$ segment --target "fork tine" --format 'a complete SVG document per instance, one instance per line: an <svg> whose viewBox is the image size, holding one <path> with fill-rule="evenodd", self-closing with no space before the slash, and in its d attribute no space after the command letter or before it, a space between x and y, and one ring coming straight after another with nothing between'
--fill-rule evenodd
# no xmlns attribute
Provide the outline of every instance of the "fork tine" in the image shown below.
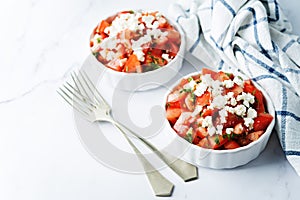
<svg viewBox="0 0 300 200"><path fill-rule="evenodd" d="M67 85L64 85L64 86L70 93L79 99L80 99L81 102L85 103L89 103L91 106L96 107L92 101L88 98L85 96L84 96L75 88L68 82L65 83L70 87L65 86ZM73 91L70 90L69 87L72 89Z"/></svg>
<svg viewBox="0 0 300 200"><path fill-rule="evenodd" d="M73 99L63 90L60 87L58 91L57 89L57 93L72 107L87 118L89 118L89 114L85 111L81 109L78 108L80 107L75 106Z"/></svg>
<svg viewBox="0 0 300 200"><path fill-rule="evenodd" d="M75 75L75 71L72 75L71 73L72 77L72 78L75 83L75 84L80 92L83 93L92 101L92 98L91 97L87 92L84 86L83 85L81 79L80 81L80 76L76 74ZM79 73L80 75L80 72Z"/></svg>
<svg viewBox="0 0 300 200"><path fill-rule="evenodd" d="M96 97L97 94L98 98L98 99L102 100L100 101L102 102L106 105L104 106L110 107L109 105L99 92L95 86L90 79L85 71L84 71L81 73L84 78L84 79L86 83L90 89L91 91L95 91L96 96L95 94L94 96Z"/></svg>
<svg viewBox="0 0 300 200"><path fill-rule="evenodd" d="M94 86L94 88L91 88L91 82L88 83L87 81L88 77L85 72L85 74L83 74L80 70L79 73L82 79L87 87L89 91L93 96L95 101L99 104L102 104L100 103L104 101L103 100L96 97L95 92L96 91L97 91Z"/></svg>
<svg viewBox="0 0 300 200"><path fill-rule="evenodd" d="M73 106L77 106L78 110L80 108L86 112L87 112L87 113L92 111L95 106L92 104L87 103L86 101L81 99L82 98L76 98L78 97L74 95L74 94L69 88L64 85L63 88L60 88L61 91L65 96L66 97L70 100L71 103L72 101ZM71 97L72 95L73 97L73 98Z"/></svg>

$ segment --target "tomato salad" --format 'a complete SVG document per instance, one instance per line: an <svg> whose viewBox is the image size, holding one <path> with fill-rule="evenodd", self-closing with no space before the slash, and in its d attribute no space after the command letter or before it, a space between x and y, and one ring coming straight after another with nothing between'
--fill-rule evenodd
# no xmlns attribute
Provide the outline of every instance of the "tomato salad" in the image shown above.
<svg viewBox="0 0 300 200"><path fill-rule="evenodd" d="M201 74L182 79L180 83L173 89L167 97L166 108L166 116L170 124L179 136L184 138L189 142L204 148L221 150L226 149L234 149L248 144L258 139L266 130L273 119L272 115L268 114L266 110L264 97L261 91L255 87L251 80L244 80L239 76L234 76L233 74L220 71L216 72L209 69L203 68Z"/></svg>
<svg viewBox="0 0 300 200"><path fill-rule="evenodd" d="M154 70L167 65L178 53L181 42L180 33L168 21L161 13L157 12L127 11L122 11L113 16L101 21L95 29L94 29L90 39L90 47L95 57L107 67L119 72L136 73L141 73Z"/></svg>

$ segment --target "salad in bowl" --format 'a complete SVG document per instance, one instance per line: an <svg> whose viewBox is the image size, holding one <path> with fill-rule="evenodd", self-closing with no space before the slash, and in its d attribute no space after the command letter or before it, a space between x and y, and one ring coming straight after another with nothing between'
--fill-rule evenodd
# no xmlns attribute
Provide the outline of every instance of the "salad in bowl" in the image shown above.
<svg viewBox="0 0 300 200"><path fill-rule="evenodd" d="M94 29L90 38L90 47L93 54L103 65L118 72L133 73L142 73L151 71L165 66L175 58L179 50L181 43L181 37L179 31L170 23L168 19L159 12L155 11L148 12L144 11L123 11L101 21Z"/></svg>
<svg viewBox="0 0 300 200"><path fill-rule="evenodd" d="M175 84L170 93L167 94L165 105L166 117L173 132L191 144L191 146L188 160L199 165L214 168L232 168L246 163L258 156L260 152L264 149L274 125L274 109L268 95L256 84L249 79L245 79L240 76L221 71L217 72L203 67L202 73L196 73L188 75Z"/></svg>

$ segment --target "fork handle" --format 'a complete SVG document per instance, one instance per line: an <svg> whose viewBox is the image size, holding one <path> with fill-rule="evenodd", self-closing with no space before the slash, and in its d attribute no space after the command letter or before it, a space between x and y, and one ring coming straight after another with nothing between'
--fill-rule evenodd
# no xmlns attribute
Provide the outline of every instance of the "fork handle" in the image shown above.
<svg viewBox="0 0 300 200"><path fill-rule="evenodd" d="M159 157L179 176L186 182L189 181L194 180L198 178L198 172L197 167L181 159L177 158L170 154L166 152L160 152L154 145L143 138L125 126L120 123L116 121L111 122L118 127L127 138L127 140L129 140L127 134L121 129L124 129L128 131L134 136L144 143L147 146Z"/></svg>
<svg viewBox="0 0 300 200"><path fill-rule="evenodd" d="M134 144L128 137L126 133L119 124L115 124L116 126L122 133L132 148L141 162L146 173L147 177L154 192L156 196L163 196L167 197L172 195L174 184L172 183L167 179L157 170L153 167L153 166L143 155Z"/></svg>

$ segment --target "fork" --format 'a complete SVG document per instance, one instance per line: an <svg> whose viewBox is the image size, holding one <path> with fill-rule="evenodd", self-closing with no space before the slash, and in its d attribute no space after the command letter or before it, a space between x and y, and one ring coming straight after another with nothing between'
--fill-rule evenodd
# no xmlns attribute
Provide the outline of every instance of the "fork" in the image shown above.
<svg viewBox="0 0 300 200"><path fill-rule="evenodd" d="M112 123L123 135L136 154L142 164L148 179L156 196L171 196L173 191L174 185L157 170L153 166L144 156L129 138L126 131L130 133L142 142L160 158L180 177L185 181L190 181L198 178L197 167L173 156L165 152L161 152L151 143L128 128L124 125L114 119L111 114L111 108L96 88L86 73L79 71L78 76L74 71L71 75L74 86L69 82L67 82L57 91L62 98L84 116L89 122L104 121Z"/></svg>

